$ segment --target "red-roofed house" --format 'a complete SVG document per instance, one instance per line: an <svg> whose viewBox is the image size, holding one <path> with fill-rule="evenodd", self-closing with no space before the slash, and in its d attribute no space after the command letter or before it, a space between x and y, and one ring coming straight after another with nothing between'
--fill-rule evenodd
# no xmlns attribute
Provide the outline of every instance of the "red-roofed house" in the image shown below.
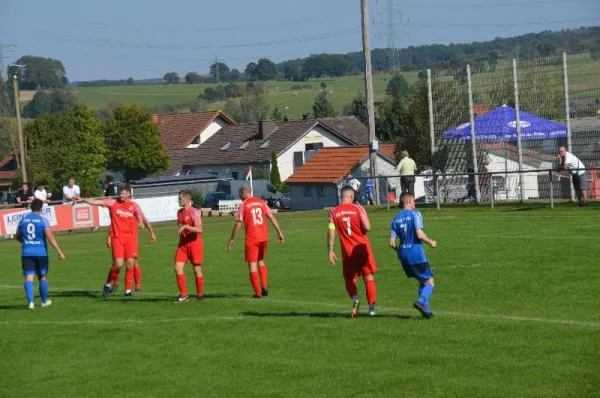
<svg viewBox="0 0 600 398"><path fill-rule="evenodd" d="M172 151L189 148L196 148L222 129L226 125L234 125L237 123L222 111L207 111L206 112L178 113L153 115L153 121L160 125L160 132L164 150L167 154Z"/></svg>
<svg viewBox="0 0 600 398"><path fill-rule="evenodd" d="M359 192L360 197L364 196L364 183L366 174L369 170L369 146L355 146L353 147L338 147L321 149L292 175L286 181L290 188L291 202L292 209L299 210L321 209L336 206L340 203L339 192L345 182L346 176L349 172L362 183ZM377 156L378 175L383 176L392 176L396 178L389 178L387 188L383 183L384 179L380 179L380 201L384 202L390 188L397 197L400 189L400 183L394 157L394 144L380 144Z"/></svg>
<svg viewBox="0 0 600 398"><path fill-rule="evenodd" d="M17 175L18 164L15 156L18 152L18 149L15 149L0 160L0 191L8 191L12 185L12 181Z"/></svg>

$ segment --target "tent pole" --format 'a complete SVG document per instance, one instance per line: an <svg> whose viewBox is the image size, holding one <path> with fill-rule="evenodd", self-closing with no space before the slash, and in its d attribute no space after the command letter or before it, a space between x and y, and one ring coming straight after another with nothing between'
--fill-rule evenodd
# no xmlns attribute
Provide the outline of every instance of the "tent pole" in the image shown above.
<svg viewBox="0 0 600 398"><path fill-rule="evenodd" d="M518 152L519 182L520 202L524 201L523 170L522 144L521 139L521 129L520 118L519 97L518 78L517 67L517 60L513 58L513 72L514 92L515 98L516 124L517 138Z"/></svg>
<svg viewBox="0 0 600 398"><path fill-rule="evenodd" d="M472 84L471 73L471 69L469 64L466 65L468 84L468 92L469 106L470 116L471 138L471 146L473 159L474 175L474 182L475 186L476 198L477 203L479 203L481 199L480 192L479 181L479 177L478 173L479 171L477 159L476 139L475 132L474 112L473 99Z"/></svg>
<svg viewBox="0 0 600 398"><path fill-rule="evenodd" d="M567 53L563 51L563 81L564 85L565 105L565 111L567 130L567 149L571 154L573 150L572 145L572 136L570 116L570 106L569 91L568 70ZM575 199L575 193L574 188L572 184L570 184L570 191L571 199L574 203ZM569 173L570 179L572 178L571 172Z"/></svg>

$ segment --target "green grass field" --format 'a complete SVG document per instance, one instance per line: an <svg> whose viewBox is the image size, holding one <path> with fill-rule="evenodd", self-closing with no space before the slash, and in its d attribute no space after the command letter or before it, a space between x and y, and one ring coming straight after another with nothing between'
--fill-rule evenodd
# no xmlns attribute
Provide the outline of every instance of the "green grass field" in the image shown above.
<svg viewBox="0 0 600 398"><path fill-rule="evenodd" d="M107 107L109 103L125 103L134 102L150 107L159 105L188 103L192 101L208 87L212 85L204 84L189 85L185 83L171 86L161 85L145 85L126 87L73 88L79 101L95 109ZM312 112L312 105L315 98L321 90L320 81L314 79L306 82L272 81L265 82L266 96L272 111L276 105L291 118L300 119L303 113ZM364 81L362 75L337 78L328 78L324 79L335 109L339 112L360 92L364 92ZM391 74L377 74L373 76L374 90L376 94L376 100L382 100ZM209 110L222 110L225 102L208 103ZM410 83L417 80L417 72L409 72L404 74ZM291 90L292 85L312 85L311 89L297 90Z"/></svg>
<svg viewBox="0 0 600 398"><path fill-rule="evenodd" d="M392 212L371 210L373 229L370 235L378 265L378 317L351 319L340 268L328 265L325 247L326 212L291 213L278 215L287 240L281 247L272 242L267 259L270 271L270 295L261 301L252 300L241 239L231 253L225 250L233 218L204 218L206 298L203 302L171 303L177 292L171 264L177 237L174 225L157 225L158 245L142 240L143 292L130 299L117 294L104 301L99 295L110 261L104 231L58 236L68 259L60 264L53 253L49 278L53 307L26 311L17 241L1 241L0 300L0 396L251 396L264 397L319 396L361 397L384 396L597 396L600 385L600 312L597 231L600 220L600 208L579 209L569 206L552 210L513 207L423 210L426 231L438 241L438 249L427 251L437 282L431 302L436 318L424 321L411 306L416 294L416 282L406 279L386 241ZM188 268L188 288L193 292L193 279Z"/></svg>

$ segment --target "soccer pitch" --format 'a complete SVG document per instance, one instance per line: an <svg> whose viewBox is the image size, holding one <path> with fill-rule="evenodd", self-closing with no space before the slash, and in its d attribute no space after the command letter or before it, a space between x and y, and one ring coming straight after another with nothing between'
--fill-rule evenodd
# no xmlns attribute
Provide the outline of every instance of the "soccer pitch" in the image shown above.
<svg viewBox="0 0 600 398"><path fill-rule="evenodd" d="M277 246L272 226L268 256L270 295L262 300L253 300L240 235L232 252L225 251L234 218L204 218L205 266L205 301L173 304L177 291L172 262L178 235L176 225L157 225L158 245L152 246L145 230L140 233L140 263L143 270L142 292L131 298L123 297L124 271L118 293L103 301L100 291L110 264L110 254L105 245L106 230L57 236L68 260L59 263L53 251L49 273L51 308L38 308L28 312L22 286L19 245L14 241L0 242L0 396L274 396L341 396L597 396L600 385L600 278L598 250L599 208L578 209L567 205L553 210L514 207L422 210L426 232L439 243L436 249L426 249L437 284L430 302L435 318L426 321L411 307L417 292L416 282L405 277L387 241L390 222L396 211L374 210L369 212L373 227L370 236L377 262L378 317L367 317L363 281L358 286L363 303L361 318L350 319L350 300L346 295L339 265L334 267L328 264L326 250L327 212L278 214L287 242ZM190 265L186 268L189 294L195 293Z"/></svg>

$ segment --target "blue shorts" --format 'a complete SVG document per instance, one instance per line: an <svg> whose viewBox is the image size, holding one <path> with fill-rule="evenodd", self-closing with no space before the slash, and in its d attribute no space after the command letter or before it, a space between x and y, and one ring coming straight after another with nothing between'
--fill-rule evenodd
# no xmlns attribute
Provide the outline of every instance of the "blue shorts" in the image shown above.
<svg viewBox="0 0 600 398"><path fill-rule="evenodd" d="M420 281L424 281L433 278L433 274L428 263L428 262L423 263L419 264L411 265L405 262L402 262L402 266L407 277L412 278L418 279Z"/></svg>
<svg viewBox="0 0 600 398"><path fill-rule="evenodd" d="M48 256L22 256L22 263L23 275L31 275L36 274L40 278L46 275L48 271L49 261Z"/></svg>

